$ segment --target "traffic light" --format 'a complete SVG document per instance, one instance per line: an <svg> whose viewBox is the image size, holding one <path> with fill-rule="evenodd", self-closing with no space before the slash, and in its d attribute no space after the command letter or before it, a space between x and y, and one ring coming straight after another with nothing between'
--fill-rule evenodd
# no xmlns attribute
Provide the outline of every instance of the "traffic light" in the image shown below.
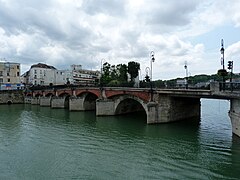
<svg viewBox="0 0 240 180"><path fill-rule="evenodd" d="M230 71L233 67L233 61L228 61L228 68Z"/></svg>

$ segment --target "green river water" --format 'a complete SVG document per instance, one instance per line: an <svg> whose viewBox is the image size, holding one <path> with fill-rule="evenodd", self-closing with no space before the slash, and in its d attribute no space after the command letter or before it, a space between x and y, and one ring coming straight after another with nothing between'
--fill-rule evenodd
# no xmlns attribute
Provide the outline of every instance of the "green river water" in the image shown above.
<svg viewBox="0 0 240 180"><path fill-rule="evenodd" d="M202 99L201 104L201 121L191 120L168 124L146 125L146 115L142 113L121 116L101 117L96 117L94 112L72 112L62 109L52 109L48 107L44 107L27 105L0 105L0 179L18 180L53 179L138 179L240 179L240 139L232 135L230 120L228 116L229 105L229 101L211 100Z"/></svg>

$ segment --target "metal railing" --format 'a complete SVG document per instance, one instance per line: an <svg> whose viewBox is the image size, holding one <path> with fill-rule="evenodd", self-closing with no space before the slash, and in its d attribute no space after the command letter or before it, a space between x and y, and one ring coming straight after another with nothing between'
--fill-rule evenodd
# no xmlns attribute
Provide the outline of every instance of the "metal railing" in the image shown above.
<svg viewBox="0 0 240 180"><path fill-rule="evenodd" d="M227 82L223 83L225 82L220 82L219 85L219 90L222 91L232 91L230 92L235 91L240 91L240 83L233 82L229 83L231 82Z"/></svg>

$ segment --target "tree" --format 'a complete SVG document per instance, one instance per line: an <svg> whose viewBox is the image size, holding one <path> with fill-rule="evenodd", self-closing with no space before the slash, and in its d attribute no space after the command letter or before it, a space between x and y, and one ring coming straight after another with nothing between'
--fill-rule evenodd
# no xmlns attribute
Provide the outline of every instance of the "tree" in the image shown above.
<svg viewBox="0 0 240 180"><path fill-rule="evenodd" d="M110 68L110 76L112 80L116 80L118 75L117 74L116 68L115 65L112 65Z"/></svg>
<svg viewBox="0 0 240 180"><path fill-rule="evenodd" d="M130 62L128 62L128 72L130 75L131 81L132 83L137 76L138 76L138 72L140 69L140 64L136 62L132 61Z"/></svg>
<svg viewBox="0 0 240 180"><path fill-rule="evenodd" d="M112 79L111 80L110 74L111 70L110 72L111 65L107 62L106 61L103 65L103 71L101 77L101 83L105 85L109 83Z"/></svg>
<svg viewBox="0 0 240 180"><path fill-rule="evenodd" d="M120 82L121 84L122 82L122 84L127 82L128 76L127 77L128 68L126 64L118 64L116 67L117 74L118 76L117 77Z"/></svg>

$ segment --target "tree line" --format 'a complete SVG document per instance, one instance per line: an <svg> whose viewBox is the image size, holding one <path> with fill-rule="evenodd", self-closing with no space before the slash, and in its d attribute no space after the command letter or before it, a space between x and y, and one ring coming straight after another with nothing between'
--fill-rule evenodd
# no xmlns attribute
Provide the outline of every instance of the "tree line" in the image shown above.
<svg viewBox="0 0 240 180"><path fill-rule="evenodd" d="M102 68L101 71L100 85L105 86L124 86L131 87L133 86L135 82L134 79L138 76L138 72L140 69L140 65L138 62L130 61L132 62L128 62L128 64L124 64L112 65L110 63L106 62L104 63Z"/></svg>

